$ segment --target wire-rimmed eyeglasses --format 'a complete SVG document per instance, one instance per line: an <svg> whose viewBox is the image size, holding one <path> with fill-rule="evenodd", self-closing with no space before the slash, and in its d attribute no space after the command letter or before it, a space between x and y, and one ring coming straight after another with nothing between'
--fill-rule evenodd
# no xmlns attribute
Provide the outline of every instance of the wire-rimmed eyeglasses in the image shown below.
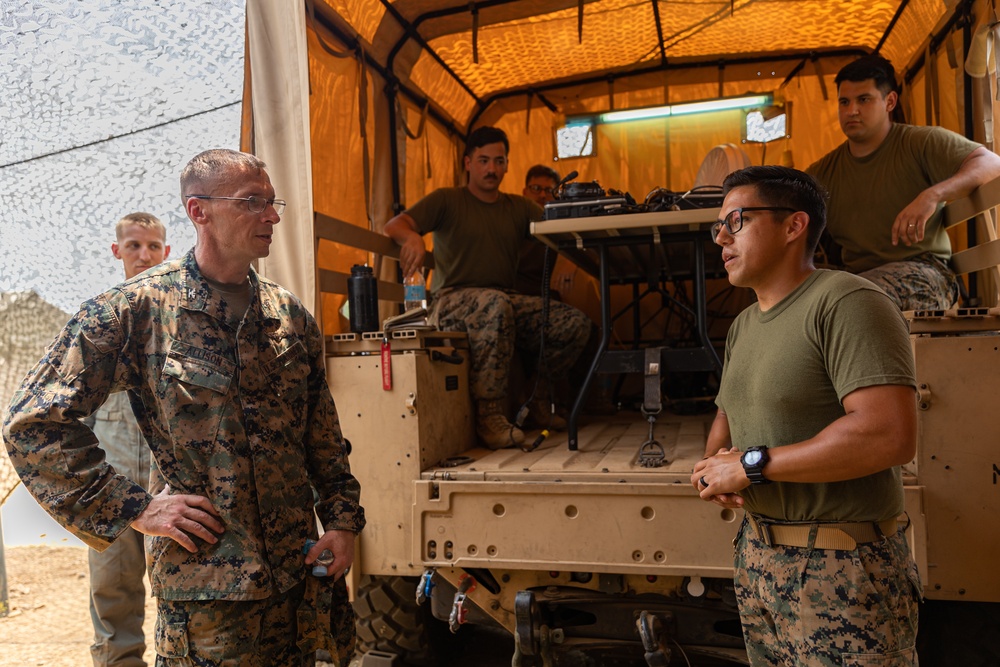
<svg viewBox="0 0 1000 667"><path fill-rule="evenodd" d="M530 184L526 186L532 193L539 194L544 192L550 195L554 195L555 188L551 187L542 186L537 184Z"/></svg>
<svg viewBox="0 0 1000 667"><path fill-rule="evenodd" d="M243 198L194 194L192 195L186 195L184 199L222 200L243 201L247 203L248 210L253 213L260 213L264 211L268 205L272 206L277 214L281 215L286 204L285 200L273 198L268 199L260 196L251 196Z"/></svg>
<svg viewBox="0 0 1000 667"><path fill-rule="evenodd" d="M733 235L737 233L742 229L744 221L743 216L743 212L762 211L784 211L792 213L797 210L786 207L768 207L760 206L758 207L744 207L734 209L727 214L723 220L717 220L712 226L711 231L713 240L717 237L723 226L724 226L729 234Z"/></svg>

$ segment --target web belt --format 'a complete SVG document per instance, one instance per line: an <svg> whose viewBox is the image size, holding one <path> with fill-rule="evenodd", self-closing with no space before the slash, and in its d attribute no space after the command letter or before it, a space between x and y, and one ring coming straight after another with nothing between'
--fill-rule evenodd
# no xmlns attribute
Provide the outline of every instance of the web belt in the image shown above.
<svg viewBox="0 0 1000 667"><path fill-rule="evenodd" d="M746 513L749 524L759 539L769 546L787 546L803 548L842 550L854 550L860 544L866 544L880 541L895 534L897 530L897 522L895 518L877 522L811 523L798 524L778 523ZM811 534L815 528L815 540L810 540Z"/></svg>

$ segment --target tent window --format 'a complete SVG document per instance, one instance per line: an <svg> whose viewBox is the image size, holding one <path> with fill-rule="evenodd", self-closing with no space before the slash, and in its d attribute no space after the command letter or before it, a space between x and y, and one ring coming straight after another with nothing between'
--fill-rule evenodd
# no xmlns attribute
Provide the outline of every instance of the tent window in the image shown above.
<svg viewBox="0 0 1000 667"><path fill-rule="evenodd" d="M593 157L596 153L594 138L594 124L574 124L556 128L556 160L580 157Z"/></svg>
<svg viewBox="0 0 1000 667"><path fill-rule="evenodd" d="M766 108L762 110L753 110L747 113L744 129L744 142L765 143L777 140L790 138L790 119L791 103L786 103L785 107L780 109L773 107Z"/></svg>

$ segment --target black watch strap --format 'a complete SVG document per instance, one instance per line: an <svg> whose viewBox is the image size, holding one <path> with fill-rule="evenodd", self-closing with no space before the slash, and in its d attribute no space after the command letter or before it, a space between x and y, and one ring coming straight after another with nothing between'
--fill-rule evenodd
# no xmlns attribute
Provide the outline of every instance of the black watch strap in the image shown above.
<svg viewBox="0 0 1000 667"><path fill-rule="evenodd" d="M763 470L770 459L767 447L752 447L742 454L740 459L747 477L753 485L767 484L771 482L764 475Z"/></svg>

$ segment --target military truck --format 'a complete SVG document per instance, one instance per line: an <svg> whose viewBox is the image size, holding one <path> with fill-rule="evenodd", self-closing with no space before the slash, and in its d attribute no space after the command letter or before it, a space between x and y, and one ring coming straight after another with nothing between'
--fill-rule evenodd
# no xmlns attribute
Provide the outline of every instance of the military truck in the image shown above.
<svg viewBox="0 0 1000 667"><path fill-rule="evenodd" d="M688 477L704 450L721 347L730 318L750 301L722 279L704 227L715 218L710 176L750 162L807 166L843 141L836 119L835 72L860 54L878 52L893 60L904 82L902 101L908 123L942 125L993 146L992 5L980 1L674 2L667 0L306 1L248 0L244 146L267 161L277 191L290 202L262 271L311 303L328 337L328 372L368 516L352 578L365 664L439 664L441 643L467 623L498 627L515 638L514 664L747 664L733 592L731 543L742 516L699 500ZM402 295L394 245L379 233L386 220L435 188L462 184L463 138L481 124L502 127L511 139L510 166L503 190L519 193L523 174L537 162L575 173L591 200L566 216L534 225L534 233L558 253L550 284L599 323L608 351L590 374L567 433L551 435L535 449L488 451L475 442L464 335L409 327L359 334L349 332L342 312L351 265L368 263L377 274L382 318L398 314ZM920 431L917 457L904 473L909 538L926 588L919 640L924 665L999 665L1000 576L991 561L999 550L997 422L990 408L1000 376L996 216L1000 185L991 183L948 209L966 293L956 310L909 313L919 386ZM622 216L592 216L609 199L647 207ZM616 410L592 415L586 402L602 392Z"/></svg>

